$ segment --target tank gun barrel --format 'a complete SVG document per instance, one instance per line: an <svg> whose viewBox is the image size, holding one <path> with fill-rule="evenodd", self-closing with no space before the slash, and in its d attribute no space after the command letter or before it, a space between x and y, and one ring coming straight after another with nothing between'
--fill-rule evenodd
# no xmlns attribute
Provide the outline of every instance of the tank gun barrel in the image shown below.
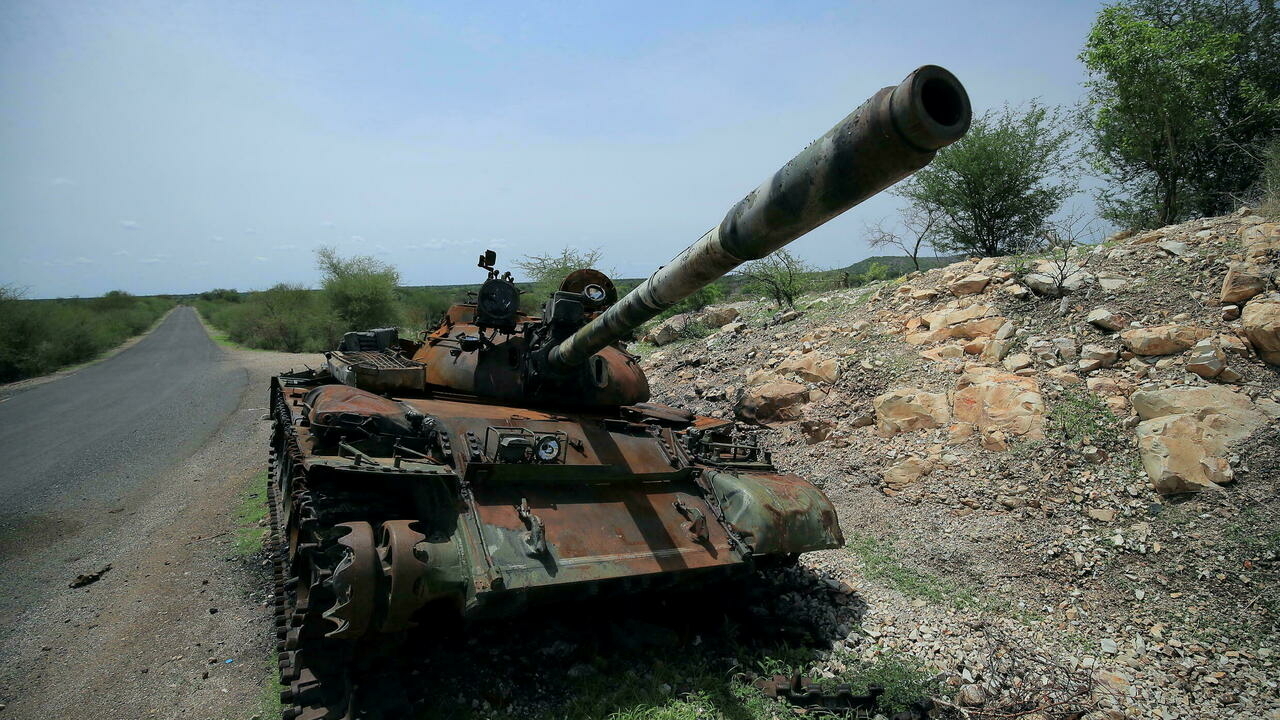
<svg viewBox="0 0 1280 720"><path fill-rule="evenodd" d="M939 66L928 65L918 68L897 86L883 88L732 207L717 225L602 314L549 351L548 361L553 368L567 368L578 364L672 306L746 262L765 257L928 164L939 149L960 139L970 127L971 109L966 91L955 76Z"/></svg>

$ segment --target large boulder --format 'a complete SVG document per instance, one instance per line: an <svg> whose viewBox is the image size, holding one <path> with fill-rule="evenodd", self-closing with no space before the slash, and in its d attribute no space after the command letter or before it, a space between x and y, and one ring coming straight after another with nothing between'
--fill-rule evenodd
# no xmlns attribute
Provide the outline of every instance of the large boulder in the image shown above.
<svg viewBox="0 0 1280 720"><path fill-rule="evenodd" d="M791 374L809 382L833 384L838 380L840 373L839 363L837 359L828 357L815 352L811 352L787 359L778 366L777 371L784 374Z"/></svg>
<svg viewBox="0 0 1280 720"><path fill-rule="evenodd" d="M1245 256L1247 260L1264 262L1275 256L1280 256L1280 223L1259 223L1242 227L1239 232Z"/></svg>
<svg viewBox="0 0 1280 720"><path fill-rule="evenodd" d="M1206 329L1192 326L1172 325L1165 325L1146 328L1137 328L1126 330L1120 333L1121 340L1130 351L1137 355L1149 356L1177 354L1187 350L1200 340L1212 334Z"/></svg>
<svg viewBox="0 0 1280 720"><path fill-rule="evenodd" d="M885 485L894 490L901 490L931 472L933 468L932 462L924 458L913 456L899 461L882 472L882 477Z"/></svg>
<svg viewBox="0 0 1280 720"><path fill-rule="evenodd" d="M1130 399L1141 421L1137 429L1139 453L1144 467L1155 489L1162 493L1194 492L1232 480L1231 468L1223 456L1231 444L1248 437L1253 431L1280 416L1280 406L1270 402L1254 404L1248 396L1222 386L1199 387L1180 386L1171 388L1135 392Z"/></svg>
<svg viewBox="0 0 1280 720"><path fill-rule="evenodd" d="M1224 279L1220 295L1220 302L1224 304L1239 304L1261 293L1265 288L1266 280L1262 272L1253 266L1236 264L1231 264Z"/></svg>
<svg viewBox="0 0 1280 720"><path fill-rule="evenodd" d="M909 388L897 388L875 398L873 402L878 430L884 435L892 435L901 432L941 427L949 423L950 417L947 394L943 393L930 393L919 389Z"/></svg>
<svg viewBox="0 0 1280 720"><path fill-rule="evenodd" d="M1035 378L1021 376L987 367L974 367L966 370L961 377L954 394L953 411L956 420L970 423L988 435L1020 436L1035 439L1043 438L1045 406Z"/></svg>
<svg viewBox="0 0 1280 720"><path fill-rule="evenodd" d="M803 385L788 380L774 379L766 382L747 386L743 391L735 407L735 414L739 419L750 422L764 423L772 421L782 421L795 420L801 417L803 406L809 399L809 390Z"/></svg>
<svg viewBox="0 0 1280 720"><path fill-rule="evenodd" d="M958 296L976 294L982 293L990 281L990 277L980 273L973 273L959 279L951 283L948 288L952 294Z"/></svg>
<svg viewBox="0 0 1280 720"><path fill-rule="evenodd" d="M657 346L669 344L683 337L691 318L690 313L682 313L673 316L655 326L645 337L645 341Z"/></svg>
<svg viewBox="0 0 1280 720"><path fill-rule="evenodd" d="M741 313L735 308L731 307L708 307L701 311L698 316L698 320L708 327L713 328L720 328L738 319Z"/></svg>
<svg viewBox="0 0 1280 720"><path fill-rule="evenodd" d="M1245 306L1241 319L1244 332L1261 359L1272 365L1280 365L1280 293L1255 298Z"/></svg>

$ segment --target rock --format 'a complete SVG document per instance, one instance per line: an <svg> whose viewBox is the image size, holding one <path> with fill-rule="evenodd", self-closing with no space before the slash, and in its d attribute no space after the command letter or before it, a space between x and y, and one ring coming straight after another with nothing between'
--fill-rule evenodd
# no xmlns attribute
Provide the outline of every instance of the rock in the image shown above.
<svg viewBox="0 0 1280 720"><path fill-rule="evenodd" d="M1132 283L1131 279L1127 278L1111 276L1100 276L1098 280L1099 285L1104 291L1113 292L1121 289Z"/></svg>
<svg viewBox="0 0 1280 720"><path fill-rule="evenodd" d="M746 324L742 322L731 322L724 325L720 328L720 332L730 334L737 334L746 328Z"/></svg>
<svg viewBox="0 0 1280 720"><path fill-rule="evenodd" d="M947 395L943 393L932 393L912 388L898 388L876 397L873 402L878 430L885 435L891 435L902 432L940 427L950 422L950 413Z"/></svg>
<svg viewBox="0 0 1280 720"><path fill-rule="evenodd" d="M967 370L961 377L954 395L953 414L958 421L971 423L982 432L990 434L997 432L1036 439L1042 438L1045 407L1035 379L1006 373L988 367L975 367Z"/></svg>
<svg viewBox="0 0 1280 720"><path fill-rule="evenodd" d="M825 440L829 437L835 425L830 421L826 420L805 420L800 423L801 432L805 440L806 444L811 445L816 444Z"/></svg>
<svg viewBox="0 0 1280 720"><path fill-rule="evenodd" d="M981 685L974 683L962 685L957 694L955 702L958 705L966 707L980 707L987 701L987 694Z"/></svg>
<svg viewBox="0 0 1280 720"><path fill-rule="evenodd" d="M801 317L802 313L793 309L792 310L788 310L778 315L774 320L775 324L784 324L795 320Z"/></svg>
<svg viewBox="0 0 1280 720"><path fill-rule="evenodd" d="M840 373L839 363L837 359L825 356L816 352L812 352L788 359L779 365L777 369L779 373L792 374L804 380L811 382L832 384L838 380Z"/></svg>
<svg viewBox="0 0 1280 720"><path fill-rule="evenodd" d="M705 309L699 314L698 319L706 326L712 328L720 328L736 320L740 317L740 313L736 308L730 307L711 307Z"/></svg>
<svg viewBox="0 0 1280 720"><path fill-rule="evenodd" d="M1243 331L1262 360L1273 365L1280 365L1280 294L1273 294L1255 298L1244 308L1241 318Z"/></svg>
<svg viewBox="0 0 1280 720"><path fill-rule="evenodd" d="M1019 353L1006 357L1003 361L1004 367L1011 372L1015 372L1021 369L1031 367L1033 363L1031 356L1025 353Z"/></svg>
<svg viewBox="0 0 1280 720"><path fill-rule="evenodd" d="M1189 248L1186 243L1169 240L1158 241L1156 246L1173 256L1181 257L1188 252Z"/></svg>
<svg viewBox="0 0 1280 720"><path fill-rule="evenodd" d="M1052 342L1039 337L1028 341L1027 346L1028 351L1034 361L1040 365L1053 367L1058 365L1060 360L1058 347Z"/></svg>
<svg viewBox="0 0 1280 720"><path fill-rule="evenodd" d="M682 313L673 316L655 326L645 338L645 341L657 346L669 344L678 340L682 337L691 318L690 313Z"/></svg>
<svg viewBox="0 0 1280 720"><path fill-rule="evenodd" d="M950 359L956 359L964 356L965 352L961 346L952 344L948 344L920 352L920 356L930 360L941 362Z"/></svg>
<svg viewBox="0 0 1280 720"><path fill-rule="evenodd" d="M1105 638L1100 641L1100 648L1103 653L1114 655L1118 653L1118 647L1115 639Z"/></svg>
<svg viewBox="0 0 1280 720"><path fill-rule="evenodd" d="M1086 322L1105 330L1114 331L1118 331L1128 327L1131 322L1121 314L1105 307L1098 307L1088 313L1086 317Z"/></svg>
<svg viewBox="0 0 1280 720"><path fill-rule="evenodd" d="M981 355L982 359L989 361L996 362L1000 361L1005 358L1007 354L1013 345L1013 339L991 339L984 348Z"/></svg>
<svg viewBox="0 0 1280 720"><path fill-rule="evenodd" d="M1077 375L1071 372L1067 366L1061 366L1052 368L1045 373L1046 377L1064 385L1072 385L1081 383L1081 378Z"/></svg>
<svg viewBox="0 0 1280 720"><path fill-rule="evenodd" d="M1065 361L1070 362L1075 360L1078 356L1078 350L1075 341L1071 338L1063 337L1055 338L1050 341L1057 350L1058 355Z"/></svg>
<svg viewBox="0 0 1280 720"><path fill-rule="evenodd" d="M954 295L958 296L982 293L990 281L990 278L986 275L978 273L973 273L951 283L948 287L949 291Z"/></svg>
<svg viewBox="0 0 1280 720"><path fill-rule="evenodd" d="M1280 223L1261 223L1240 228L1239 234L1246 260L1265 262L1276 255L1280 255Z"/></svg>
<svg viewBox="0 0 1280 720"><path fill-rule="evenodd" d="M1255 405L1248 396L1222 386L1195 387L1180 386L1172 388L1134 392L1130 400L1142 421L1137 427L1138 447L1143 466L1157 491L1164 493L1190 492L1216 486L1233 480L1231 468L1223 456L1230 445L1247 437L1256 429L1280 416L1280 406L1270 403Z"/></svg>
<svg viewBox="0 0 1280 720"><path fill-rule="evenodd" d="M1095 280L1094 275L1075 264L1068 262L1043 261L1036 266L1036 271L1025 276L1021 281L1029 288L1039 294L1057 297L1073 293Z"/></svg>
<svg viewBox="0 0 1280 720"><path fill-rule="evenodd" d="M1083 372L1092 372L1098 369L1111 367L1119 360L1119 353L1115 350L1099 344L1085 344L1080 351L1079 369Z"/></svg>
<svg viewBox="0 0 1280 720"><path fill-rule="evenodd" d="M1183 352L1200 340L1208 336L1210 332L1203 328L1179 325L1164 325L1154 327L1129 329L1120 333L1122 341L1129 350L1138 355L1148 356L1159 355L1169 355Z"/></svg>
<svg viewBox="0 0 1280 720"><path fill-rule="evenodd" d="M1231 304L1222 306L1222 321L1229 322L1239 319L1241 315L1241 311L1238 305Z"/></svg>
<svg viewBox="0 0 1280 720"><path fill-rule="evenodd" d="M801 406L809 400L809 390L801 384L786 380L774 380L749 387L744 390L735 407L735 413L739 419L762 423L777 420L794 420L800 417Z"/></svg>
<svg viewBox="0 0 1280 720"><path fill-rule="evenodd" d="M1226 355L1218 345L1208 338L1199 342L1193 347L1185 367L1188 371L1207 379L1218 377L1226 368Z"/></svg>
<svg viewBox="0 0 1280 720"><path fill-rule="evenodd" d="M1120 395L1123 391L1119 384L1115 379L1108 377L1091 377L1086 381L1086 385L1090 392L1100 395Z"/></svg>
<svg viewBox="0 0 1280 720"><path fill-rule="evenodd" d="M1114 519L1116 514L1115 510L1109 509L1091 508L1086 510L1086 515L1090 518L1097 521L1111 523Z"/></svg>
<svg viewBox="0 0 1280 720"><path fill-rule="evenodd" d="M894 490L902 490L908 485L915 482L932 471L934 465L928 459L912 456L898 462L883 471L882 476L885 485Z"/></svg>
<svg viewBox="0 0 1280 720"><path fill-rule="evenodd" d="M1239 304L1261 293L1265 289L1266 279L1260 271L1253 266L1234 263L1229 266L1228 271L1224 279L1220 294L1220 302L1224 304Z"/></svg>

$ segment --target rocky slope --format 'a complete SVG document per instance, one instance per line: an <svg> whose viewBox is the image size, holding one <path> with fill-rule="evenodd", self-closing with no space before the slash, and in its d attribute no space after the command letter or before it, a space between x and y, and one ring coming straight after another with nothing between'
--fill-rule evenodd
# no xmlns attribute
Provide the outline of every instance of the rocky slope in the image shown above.
<svg viewBox="0 0 1280 720"><path fill-rule="evenodd" d="M1280 296L1276 284L1280 226L1244 210L1227 217L1202 219L1048 257L970 260L877 286L806 297L797 310L779 314L761 303L739 303L654 327L641 349L656 401L753 423L779 468L814 479L836 503L850 541L847 548L806 556L801 562L856 589L868 612L838 645L865 658L905 651L949 674L956 704L970 717L1009 717L1013 709L1042 708L1024 718L1103 717L1182 718L1280 718L1277 619L1280 613Z"/></svg>

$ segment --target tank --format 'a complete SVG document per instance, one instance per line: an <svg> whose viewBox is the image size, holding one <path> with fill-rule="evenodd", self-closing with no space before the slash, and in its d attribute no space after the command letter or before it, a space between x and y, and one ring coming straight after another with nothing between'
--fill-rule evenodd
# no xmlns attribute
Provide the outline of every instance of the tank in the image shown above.
<svg viewBox="0 0 1280 720"><path fill-rule="evenodd" d="M927 164L938 149L964 136L970 121L970 104L960 81L939 66L923 66L897 85L882 89L733 206L717 225L621 299L609 277L591 268L572 272L535 315L520 312L520 293L510 274L498 272L492 251L478 258L485 277L472 303L454 305L436 328L409 340L392 328L348 333L319 370L279 375L271 383L270 513L273 532L278 637L285 718L375 717L386 695L351 682L348 672L411 628L520 613L531 605L702 586L745 577L763 564L791 562L802 553L844 545L835 510L824 493L803 478L777 471L762 448L741 440L732 423L652 403L645 373L625 345L639 326L744 262L766 256Z"/></svg>

